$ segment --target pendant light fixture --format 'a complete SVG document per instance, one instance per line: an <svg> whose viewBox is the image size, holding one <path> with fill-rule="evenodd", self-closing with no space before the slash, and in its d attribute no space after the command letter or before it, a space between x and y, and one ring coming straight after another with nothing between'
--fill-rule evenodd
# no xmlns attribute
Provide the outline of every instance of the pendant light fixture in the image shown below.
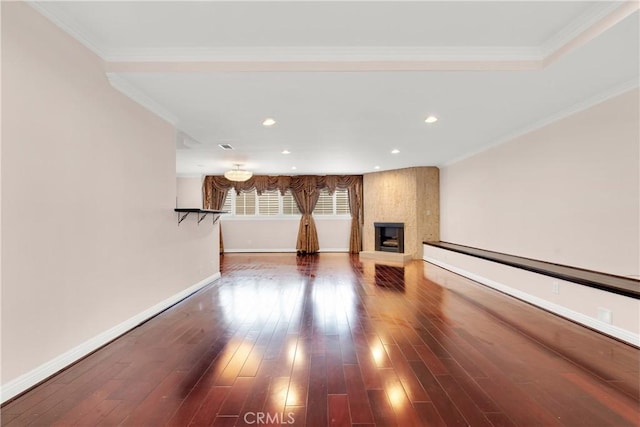
<svg viewBox="0 0 640 427"><path fill-rule="evenodd" d="M228 171L224 173L224 177L230 181L238 182L242 182L246 181L252 177L252 172L245 170L240 169L241 164L235 164L236 168Z"/></svg>

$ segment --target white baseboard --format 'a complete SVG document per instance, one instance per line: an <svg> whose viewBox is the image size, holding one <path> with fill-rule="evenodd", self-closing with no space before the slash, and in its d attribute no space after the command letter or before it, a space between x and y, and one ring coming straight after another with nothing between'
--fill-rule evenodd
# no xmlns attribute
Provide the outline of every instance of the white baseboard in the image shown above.
<svg viewBox="0 0 640 427"><path fill-rule="evenodd" d="M575 311L541 298L537 297L495 281L460 268L432 258L424 256L424 261L431 263L478 282L524 301L591 328L631 344L637 347L640 346L640 335L634 333L625 329L603 322L597 319Z"/></svg>
<svg viewBox="0 0 640 427"><path fill-rule="evenodd" d="M9 382L0 386L0 402L4 402L32 387L109 342L139 325L159 313L201 289L221 276L220 271L210 276L182 291L170 297L117 325L99 334L79 345Z"/></svg>

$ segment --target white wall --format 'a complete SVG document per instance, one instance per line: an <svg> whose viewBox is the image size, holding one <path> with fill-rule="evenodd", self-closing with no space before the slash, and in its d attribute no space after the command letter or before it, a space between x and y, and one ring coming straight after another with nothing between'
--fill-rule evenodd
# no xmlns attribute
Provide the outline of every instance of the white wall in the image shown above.
<svg viewBox="0 0 640 427"><path fill-rule="evenodd" d="M441 240L454 243L625 276L640 276L640 130L639 91L633 90L540 129L441 169Z"/></svg>
<svg viewBox="0 0 640 427"><path fill-rule="evenodd" d="M164 303L219 272L218 231L206 220L198 227L193 217L176 226L175 136L173 127L110 87L102 68L102 61L23 2L2 2L2 268L2 400L6 399L77 358L133 321L140 320Z"/></svg>
<svg viewBox="0 0 640 427"><path fill-rule="evenodd" d="M224 252L295 252L298 229L300 220L300 216L293 216L289 218L271 218L259 219L235 217L227 217L223 215L221 218L224 247ZM315 220L321 252L348 252L351 221L351 217L323 218L315 215Z"/></svg>

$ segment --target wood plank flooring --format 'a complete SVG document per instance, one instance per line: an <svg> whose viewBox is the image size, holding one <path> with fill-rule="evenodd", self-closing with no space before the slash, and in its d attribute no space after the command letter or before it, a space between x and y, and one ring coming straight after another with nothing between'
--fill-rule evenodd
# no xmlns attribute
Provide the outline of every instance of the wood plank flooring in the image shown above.
<svg viewBox="0 0 640 427"><path fill-rule="evenodd" d="M639 350L586 329L422 261L415 261L403 267L384 265L342 253L300 257L290 254L227 254L221 257L221 279L1 408L2 426L241 426L254 425L355 426L640 426L638 383Z"/></svg>

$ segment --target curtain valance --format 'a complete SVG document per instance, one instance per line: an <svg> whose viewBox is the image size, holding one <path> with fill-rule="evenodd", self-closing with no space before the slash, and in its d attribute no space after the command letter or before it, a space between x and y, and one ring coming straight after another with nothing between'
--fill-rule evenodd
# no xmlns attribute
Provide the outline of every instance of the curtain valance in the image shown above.
<svg viewBox="0 0 640 427"><path fill-rule="evenodd" d="M362 207L362 175L336 175L318 176L314 175L294 176L277 176L257 175L244 182L237 182L231 181L222 176L206 176L203 185L204 207L210 209L220 205L220 200L224 201L227 191L233 189L238 194L255 189L260 196L264 191L278 190L283 196L287 190L291 190L299 210L302 214L296 248L299 253L316 253L319 249L314 220L311 214L318 198L320 189L326 188L331 195L338 189L347 189L349 194L349 202L352 219L350 242L350 253L358 253L361 249L361 225L363 216Z"/></svg>
<svg viewBox="0 0 640 427"><path fill-rule="evenodd" d="M204 181L205 201L207 200L207 189L211 195L211 190L226 191L233 188L238 195L243 191L249 191L255 189L260 196L264 191L275 190L279 190L283 196L287 189L296 190L304 189L308 191L312 189L319 189L326 188L331 195L337 188L346 189L362 182L362 175L340 175L318 176L311 175L299 176L275 176L260 175L251 177L248 181L238 182L231 181L222 176L207 176Z"/></svg>

